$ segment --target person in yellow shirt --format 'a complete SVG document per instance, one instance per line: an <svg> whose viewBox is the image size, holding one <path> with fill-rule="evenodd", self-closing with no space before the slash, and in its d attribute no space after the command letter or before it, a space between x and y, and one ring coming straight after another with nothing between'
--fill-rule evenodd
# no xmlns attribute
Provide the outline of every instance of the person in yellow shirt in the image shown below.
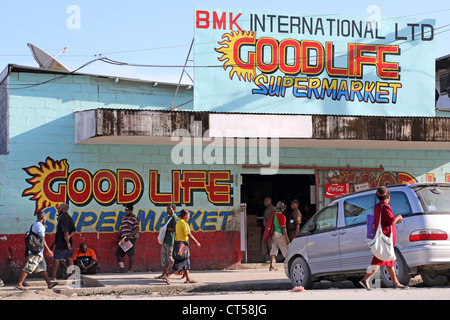
<svg viewBox="0 0 450 320"><path fill-rule="evenodd" d="M169 280L169 276L173 273L177 271L179 272L183 271L186 278L185 283L194 283L198 282L190 278L190 257L189 244L188 240L190 239L195 242L198 247L201 247L201 245L195 238L191 233L189 224L188 223L190 216L190 212L184 209L180 211L179 220L176 225L175 232L175 237L173 253L174 259L174 263L170 272L171 273L163 275L163 280L168 284L170 284Z"/></svg>

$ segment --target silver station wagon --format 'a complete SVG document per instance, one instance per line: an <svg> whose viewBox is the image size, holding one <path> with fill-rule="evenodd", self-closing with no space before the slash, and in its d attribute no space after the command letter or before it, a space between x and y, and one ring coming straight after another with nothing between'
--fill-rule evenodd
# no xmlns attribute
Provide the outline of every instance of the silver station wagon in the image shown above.
<svg viewBox="0 0 450 320"><path fill-rule="evenodd" d="M350 194L336 199L313 216L300 231L289 247L284 264L286 274L291 280L294 286L302 286L307 289L312 287L314 282L322 280L340 281L348 279L356 284L365 273L373 256L366 242L367 229L366 224L366 215L373 214L374 206L378 202L375 189ZM448 283L450 275L450 241L448 237L450 233L450 184L445 183L417 183L419 184L388 186L392 198L389 203L395 215L402 214L404 221L396 225L397 231L396 261L395 268L399 281L403 284L407 285L412 276L420 275L427 286L442 286ZM394 286L386 268L382 267L380 272L382 285L389 287Z"/></svg>

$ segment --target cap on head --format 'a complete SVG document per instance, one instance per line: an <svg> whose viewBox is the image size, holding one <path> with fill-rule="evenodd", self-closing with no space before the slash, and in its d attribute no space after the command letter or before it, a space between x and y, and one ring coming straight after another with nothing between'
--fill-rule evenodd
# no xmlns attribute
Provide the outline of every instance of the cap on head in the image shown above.
<svg viewBox="0 0 450 320"><path fill-rule="evenodd" d="M58 210L63 209L69 209L69 205L67 203L64 203L60 204L57 208Z"/></svg>
<svg viewBox="0 0 450 320"><path fill-rule="evenodd" d="M125 211L133 211L133 209L134 209L132 204L127 204L125 207Z"/></svg>

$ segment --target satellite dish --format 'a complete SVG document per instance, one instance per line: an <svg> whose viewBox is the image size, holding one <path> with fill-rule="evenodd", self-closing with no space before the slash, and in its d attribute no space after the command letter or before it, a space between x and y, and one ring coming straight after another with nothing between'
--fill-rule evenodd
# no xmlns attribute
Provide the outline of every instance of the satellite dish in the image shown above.
<svg viewBox="0 0 450 320"><path fill-rule="evenodd" d="M53 57L41 49L29 43L28 42L28 46L32 52L32 53L40 68L51 70L59 71L70 72L67 68ZM66 51L68 47L66 47L61 53Z"/></svg>

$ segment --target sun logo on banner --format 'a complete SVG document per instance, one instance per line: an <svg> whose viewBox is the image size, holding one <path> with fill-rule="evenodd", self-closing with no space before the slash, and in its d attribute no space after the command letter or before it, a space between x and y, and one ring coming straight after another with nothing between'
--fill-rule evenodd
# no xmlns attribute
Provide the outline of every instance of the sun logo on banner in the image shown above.
<svg viewBox="0 0 450 320"><path fill-rule="evenodd" d="M45 163L40 162L38 166L31 166L27 168L23 168L32 178L27 179L26 181L33 186L23 191L22 196L32 196L31 200L36 202L35 207L36 212L48 207L54 207L64 202L66 198L66 187L62 185L57 186L57 192L52 189L58 181L64 180L67 176L69 166L66 159L60 161L56 161L47 156Z"/></svg>
<svg viewBox="0 0 450 320"><path fill-rule="evenodd" d="M240 47L245 45L254 44L256 40L256 33L253 31L246 31L242 30L240 31L232 31L231 33L227 33L222 36L223 41L217 43L223 47L215 48L215 52L222 53L222 56L218 58L219 61L224 62L224 70L231 66L231 70L229 76L232 81L234 74L241 80L251 82L255 79L255 57L254 53L249 53L249 61L244 62L239 57Z"/></svg>

